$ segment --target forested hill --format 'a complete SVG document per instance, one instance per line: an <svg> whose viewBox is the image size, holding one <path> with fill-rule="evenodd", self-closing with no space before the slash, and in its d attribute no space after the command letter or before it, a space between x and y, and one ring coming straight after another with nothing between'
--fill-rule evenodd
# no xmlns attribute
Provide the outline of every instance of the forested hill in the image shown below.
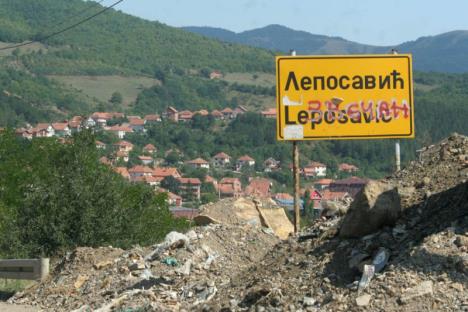
<svg viewBox="0 0 468 312"><path fill-rule="evenodd" d="M214 68L219 70L235 72L258 71L274 71L273 53L264 50L228 43L224 43L162 24L145 20L116 11L111 10L89 21L76 28L42 43L49 45L46 53L31 55L24 63L32 71L43 74L111 74L132 72L154 74L155 68L166 67L189 69ZM95 2L78 0L1 0L0 5L0 42L21 42L35 39L40 41L46 35L62 29L104 9Z"/></svg>
<svg viewBox="0 0 468 312"><path fill-rule="evenodd" d="M393 48L402 53L412 53L414 57L414 68L419 71L453 72L455 73L468 72L468 31L454 31L434 36L422 37L414 41L407 42L394 46L372 46L349 41L339 37L333 37L314 34L308 32L295 30L281 25L270 25L265 27L237 33L218 28L206 27L184 27L183 29L212 38L227 42L232 42L279 51L286 53L293 47L299 54L354 54L387 53Z"/></svg>

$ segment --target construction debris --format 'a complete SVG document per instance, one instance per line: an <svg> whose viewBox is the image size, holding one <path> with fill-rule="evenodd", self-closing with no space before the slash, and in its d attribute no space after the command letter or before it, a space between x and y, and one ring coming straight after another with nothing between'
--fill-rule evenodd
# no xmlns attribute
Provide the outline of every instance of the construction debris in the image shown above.
<svg viewBox="0 0 468 312"><path fill-rule="evenodd" d="M364 209L368 211L386 211L390 220L375 222L370 229L349 239L337 235L345 219L338 216L319 220L296 237L281 240L276 236L270 219L264 217L262 210L270 208L251 199L223 200L219 207L209 206L202 214L208 222L183 235L188 239L168 239L149 248L136 247L126 251L109 247L103 248L79 248L66 256L56 266L49 279L13 297L11 303L35 305L46 310L63 311L323 311L468 311L468 185L468 137L454 134L447 139L422 151L419 160L380 183L384 186L372 194L368 190ZM393 198L398 194L400 206L390 210L376 202L386 192ZM160 262L166 259L177 259L178 266L173 267ZM368 220L359 217L357 226L366 227ZM247 211L238 206L248 207Z"/></svg>

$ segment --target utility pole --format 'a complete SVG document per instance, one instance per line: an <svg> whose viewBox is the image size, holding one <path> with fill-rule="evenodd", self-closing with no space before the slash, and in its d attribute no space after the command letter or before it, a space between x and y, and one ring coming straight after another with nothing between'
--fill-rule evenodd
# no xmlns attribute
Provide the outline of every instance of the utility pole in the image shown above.
<svg viewBox="0 0 468 312"><path fill-rule="evenodd" d="M293 168L294 190L294 233L297 234L300 229L300 174L299 165L300 167L299 160L299 150L298 146L297 141L293 140ZM291 49L290 54L292 56L296 56L296 51Z"/></svg>

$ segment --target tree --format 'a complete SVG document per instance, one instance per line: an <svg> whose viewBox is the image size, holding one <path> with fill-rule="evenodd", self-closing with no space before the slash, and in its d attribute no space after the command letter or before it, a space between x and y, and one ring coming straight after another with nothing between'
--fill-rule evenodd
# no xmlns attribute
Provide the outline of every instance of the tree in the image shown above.
<svg viewBox="0 0 468 312"><path fill-rule="evenodd" d="M165 177L161 182L161 186L171 192L177 194L180 192L180 183L177 179L172 176L167 176L169 177Z"/></svg>
<svg viewBox="0 0 468 312"><path fill-rule="evenodd" d="M111 97L110 102L114 104L122 104L123 100L123 97L121 93L117 91L113 93Z"/></svg>

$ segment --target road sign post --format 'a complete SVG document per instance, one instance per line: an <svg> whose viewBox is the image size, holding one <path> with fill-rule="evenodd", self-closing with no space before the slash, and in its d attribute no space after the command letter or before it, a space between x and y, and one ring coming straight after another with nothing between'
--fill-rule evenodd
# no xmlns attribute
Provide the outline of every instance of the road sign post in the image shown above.
<svg viewBox="0 0 468 312"><path fill-rule="evenodd" d="M299 205L299 158L298 141L307 140L407 138L414 138L414 120L412 58L410 54L326 56L296 56L293 50L290 56L280 56L276 58L277 98L277 139L281 141L293 141L294 209L294 220L295 234L299 231L300 220Z"/></svg>
<svg viewBox="0 0 468 312"><path fill-rule="evenodd" d="M411 55L402 54L394 55L382 55L319 56L277 57L276 61L277 73L277 138L284 141L344 139L414 138L414 118L412 68Z"/></svg>

